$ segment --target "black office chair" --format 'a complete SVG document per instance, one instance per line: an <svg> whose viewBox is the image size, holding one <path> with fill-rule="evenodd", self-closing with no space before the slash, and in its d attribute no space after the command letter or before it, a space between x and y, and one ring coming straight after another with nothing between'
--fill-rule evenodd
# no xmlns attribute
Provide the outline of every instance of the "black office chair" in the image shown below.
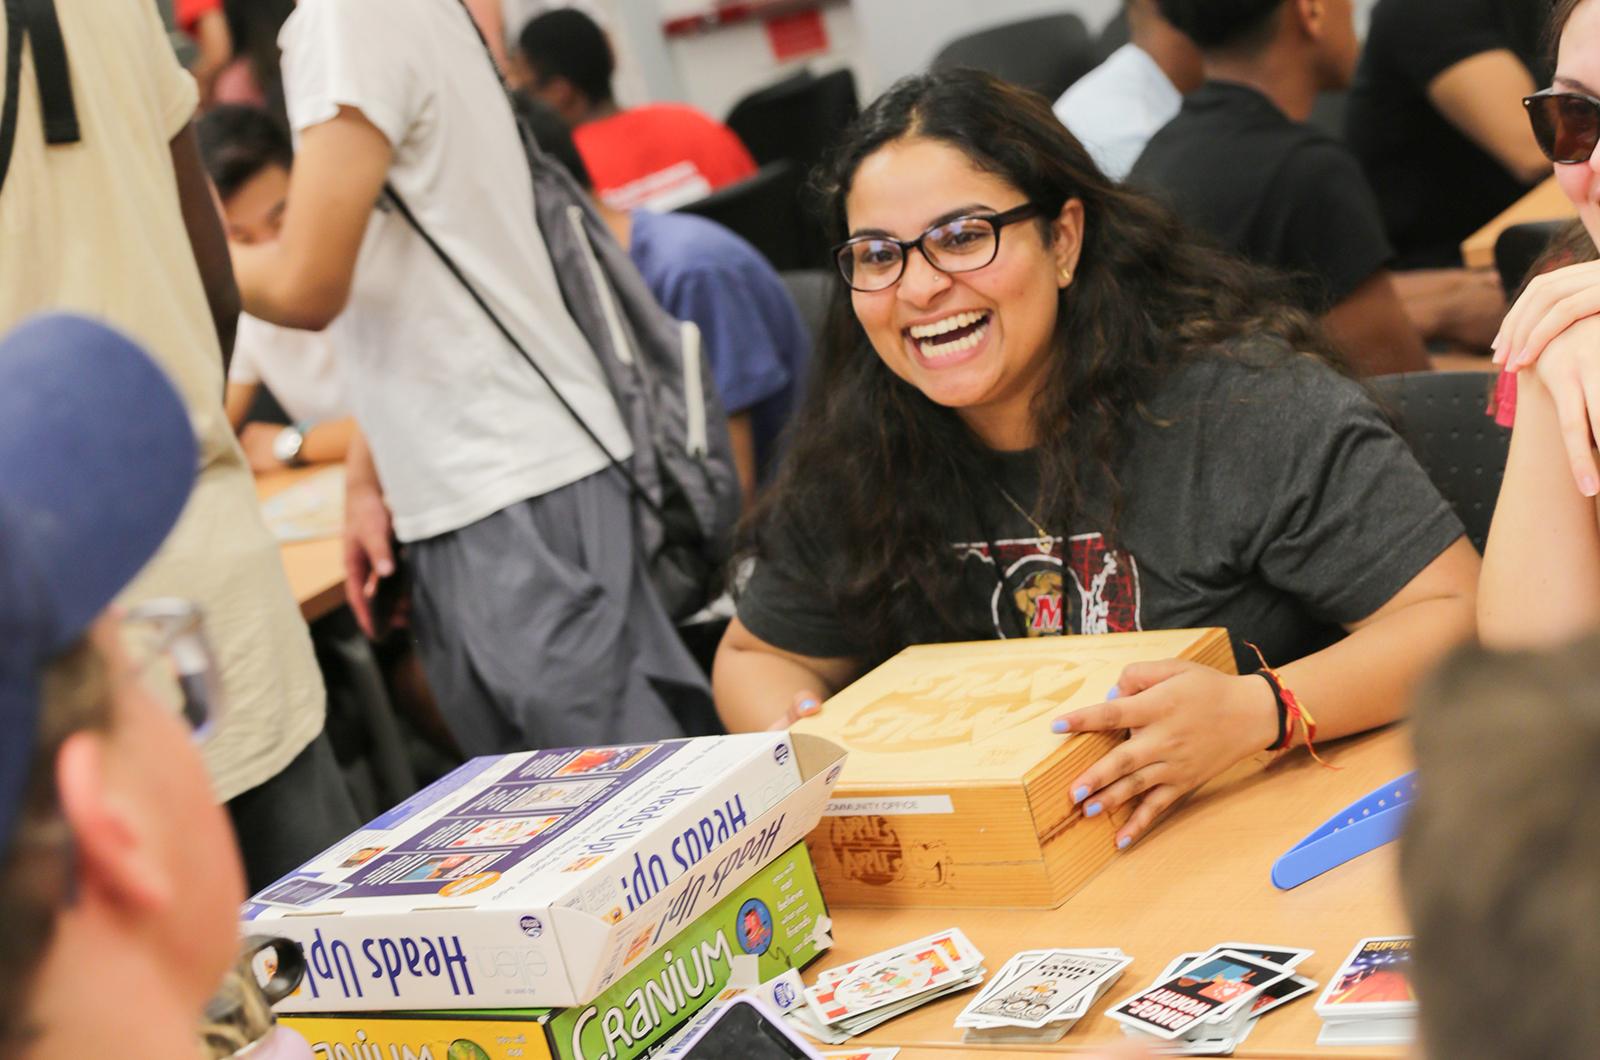
<svg viewBox="0 0 1600 1060"><path fill-rule="evenodd" d="M796 391L797 405L808 381L810 364L814 364L824 341L829 310L837 288L842 284L836 272L820 269L806 269L780 273L781 278L799 310L803 322L812 338L811 356Z"/></svg>
<svg viewBox="0 0 1600 1060"><path fill-rule="evenodd" d="M1096 64L1095 46L1083 21L1072 13L1032 18L993 27L952 41L937 54L931 65L935 71L959 67L972 67L987 71L1018 86L1037 92L1052 102Z"/></svg>
<svg viewBox="0 0 1600 1060"><path fill-rule="evenodd" d="M1423 372L1377 377L1370 382L1397 416L1399 430L1436 487L1462 520L1471 541L1480 552L1484 549L1507 458L1510 434L1485 413L1495 376L1490 373L1466 371L1460 372Z"/></svg>
<svg viewBox="0 0 1600 1060"><path fill-rule="evenodd" d="M783 160L791 162L803 178L839 140L845 128L860 112L854 76L847 68L818 77L804 70L742 98L729 112L726 122L761 165Z"/></svg>
<svg viewBox="0 0 1600 1060"><path fill-rule="evenodd" d="M1543 221L1513 225L1503 230L1497 238L1494 249L1495 265L1508 298L1512 297L1521 289L1534 265L1567 222L1559 221Z"/></svg>
<svg viewBox="0 0 1600 1060"><path fill-rule="evenodd" d="M709 218L732 230L753 244L777 270L805 268L816 265L815 252L808 252L810 241L802 224L800 206L800 179L796 169L790 162L778 161L761 167L757 174L740 182L720 189L701 199L679 207L679 211Z"/></svg>

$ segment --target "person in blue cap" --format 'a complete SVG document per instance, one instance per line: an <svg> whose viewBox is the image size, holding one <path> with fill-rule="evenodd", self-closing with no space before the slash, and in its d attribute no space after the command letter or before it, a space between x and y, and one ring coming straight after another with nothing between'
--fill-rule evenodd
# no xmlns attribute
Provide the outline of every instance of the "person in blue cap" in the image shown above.
<svg viewBox="0 0 1600 1060"><path fill-rule="evenodd" d="M165 540L190 494L199 462L190 416L168 377L129 339L85 318L57 315L29 319L0 343L0 734L0 970L0 1055L12 1057L184 1057L196 1055L200 1013L234 956L244 873L226 812L216 801L197 746L216 720L217 686L196 607L179 599L148 600L125 612L111 604Z"/></svg>

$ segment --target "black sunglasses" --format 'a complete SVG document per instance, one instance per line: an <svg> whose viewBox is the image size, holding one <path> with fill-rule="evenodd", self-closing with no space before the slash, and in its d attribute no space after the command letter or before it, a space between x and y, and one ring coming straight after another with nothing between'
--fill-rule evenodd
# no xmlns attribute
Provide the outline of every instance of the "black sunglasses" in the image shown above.
<svg viewBox="0 0 1600 1060"><path fill-rule="evenodd" d="M1541 150L1554 164L1577 164L1589 161L1600 142L1600 99L1581 93L1558 91L1551 88L1523 98L1535 138Z"/></svg>

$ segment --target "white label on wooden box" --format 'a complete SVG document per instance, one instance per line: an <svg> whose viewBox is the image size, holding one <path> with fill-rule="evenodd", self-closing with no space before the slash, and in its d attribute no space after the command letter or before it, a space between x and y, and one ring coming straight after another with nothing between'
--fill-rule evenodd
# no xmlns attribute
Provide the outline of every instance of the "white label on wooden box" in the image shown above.
<svg viewBox="0 0 1600 1060"><path fill-rule="evenodd" d="M948 794L904 797L837 798L829 801L823 815L828 817L851 816L930 815L954 813L953 802Z"/></svg>

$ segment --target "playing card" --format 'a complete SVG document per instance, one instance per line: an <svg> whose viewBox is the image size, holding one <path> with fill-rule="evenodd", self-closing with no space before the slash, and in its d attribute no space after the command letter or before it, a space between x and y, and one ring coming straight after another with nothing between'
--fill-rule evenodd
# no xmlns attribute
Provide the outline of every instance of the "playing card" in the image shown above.
<svg viewBox="0 0 1600 1060"><path fill-rule="evenodd" d="M1316 989L1319 984L1315 981L1304 977L1292 975L1267 986L1248 1006L1250 1020L1256 1020L1267 1013Z"/></svg>
<svg viewBox="0 0 1600 1060"><path fill-rule="evenodd" d="M1411 936L1388 936L1361 939L1330 980L1328 986L1315 1007L1317 1014L1328 1022L1409 1016L1416 1012L1416 1000L1409 981L1412 946Z"/></svg>
<svg viewBox="0 0 1600 1060"><path fill-rule="evenodd" d="M965 978L965 974L949 961L947 952L940 947L929 947L879 960L868 960L848 973L832 986L808 988L806 995L813 1012L824 1022L835 1023L959 982Z"/></svg>
<svg viewBox="0 0 1600 1060"><path fill-rule="evenodd" d="M1161 1038L1173 1040L1226 1005L1251 999L1268 985L1288 976L1289 969L1236 951L1222 951L1186 968L1123 1000L1106 1013L1109 1017Z"/></svg>
<svg viewBox="0 0 1600 1060"><path fill-rule="evenodd" d="M1211 958L1224 951L1239 953L1286 968L1292 968L1312 954L1315 950L1300 948L1263 945L1264 944L1235 942L1217 944L1195 959L1196 962ZM1208 1018L1208 1022L1221 1023L1228 1022L1239 1013L1241 1006L1239 1000L1223 1006Z"/></svg>
<svg viewBox="0 0 1600 1060"><path fill-rule="evenodd" d="M950 928L898 946L819 972L816 983L816 987L834 986L848 974L870 961L885 959L902 954L930 948L937 949L946 955L949 964L968 969L982 965L983 955L958 928Z"/></svg>
<svg viewBox="0 0 1600 1060"><path fill-rule="evenodd" d="M1212 946L1204 955L1212 956L1225 950L1229 950L1272 963L1285 968L1293 968L1316 951L1311 949L1265 945L1252 943L1234 942L1224 942Z"/></svg>
<svg viewBox="0 0 1600 1060"><path fill-rule="evenodd" d="M1088 1009L1096 985L1114 978L1131 960L1118 950L1062 950L1022 951L1008 961L979 995L972 1000L955 1021L957 1026L976 1028L1011 1026L1037 1029L1047 1023L1076 1018Z"/></svg>

